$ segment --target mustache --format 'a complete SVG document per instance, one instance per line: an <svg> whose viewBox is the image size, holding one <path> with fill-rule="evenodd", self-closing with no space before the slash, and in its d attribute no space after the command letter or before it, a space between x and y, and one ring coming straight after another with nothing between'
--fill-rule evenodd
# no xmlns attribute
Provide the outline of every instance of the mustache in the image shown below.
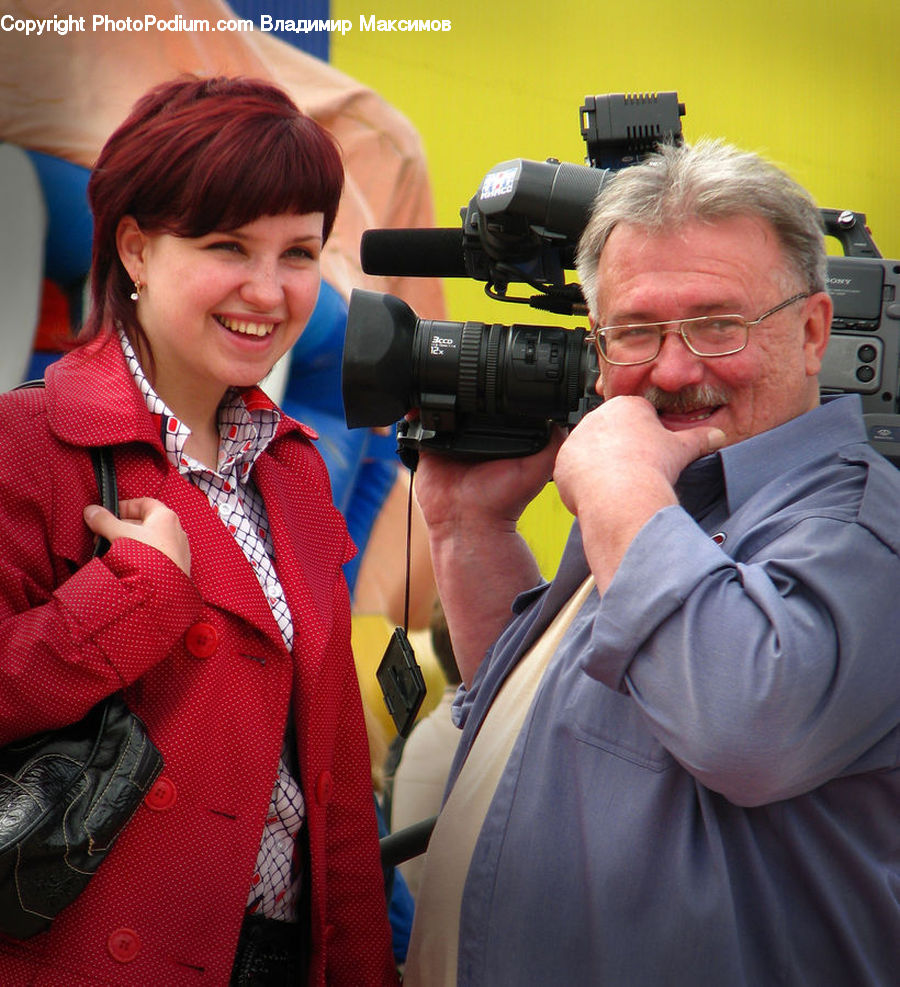
<svg viewBox="0 0 900 987"><path fill-rule="evenodd" d="M703 408L720 406L728 403L731 395L723 388L706 385L698 385L684 388L675 392L668 392L655 387L650 387L643 393L643 397L651 403L658 413L672 413L683 414Z"/></svg>

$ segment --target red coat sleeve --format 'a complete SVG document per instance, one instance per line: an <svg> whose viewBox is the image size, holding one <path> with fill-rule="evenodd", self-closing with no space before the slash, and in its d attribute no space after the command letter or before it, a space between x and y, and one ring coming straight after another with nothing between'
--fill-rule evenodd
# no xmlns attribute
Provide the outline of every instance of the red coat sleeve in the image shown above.
<svg viewBox="0 0 900 987"><path fill-rule="evenodd" d="M199 612L200 596L188 577L159 551L129 539L118 539L103 559L90 559L92 538L82 518L82 507L98 499L89 456L83 449L63 449L36 430L27 435L28 456L0 456L0 725L0 745L16 737L75 721L104 696L130 683L163 658Z"/></svg>

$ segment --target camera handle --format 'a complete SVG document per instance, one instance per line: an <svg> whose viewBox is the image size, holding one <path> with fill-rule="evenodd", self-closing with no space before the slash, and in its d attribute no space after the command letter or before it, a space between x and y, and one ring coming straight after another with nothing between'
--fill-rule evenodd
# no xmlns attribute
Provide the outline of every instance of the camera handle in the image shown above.
<svg viewBox="0 0 900 987"><path fill-rule="evenodd" d="M866 215L848 210L827 209L823 207L820 211L823 221L826 235L836 238L841 243L845 256L882 258L882 255L876 246L866 223Z"/></svg>

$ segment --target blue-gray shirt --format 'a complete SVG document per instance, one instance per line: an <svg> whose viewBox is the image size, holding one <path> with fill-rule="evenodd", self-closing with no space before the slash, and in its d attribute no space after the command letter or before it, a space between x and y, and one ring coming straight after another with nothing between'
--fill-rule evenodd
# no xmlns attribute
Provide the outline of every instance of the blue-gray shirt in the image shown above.
<svg viewBox="0 0 900 987"><path fill-rule="evenodd" d="M900 472L868 447L856 397L846 397L690 465L677 485L681 506L662 509L640 530L602 601L595 591L576 618L545 674L481 830L464 890L459 945L458 983L467 987L573 987L584 984L606 987L859 987L900 983ZM517 599L513 618L456 708L464 728L454 776L501 681L588 573L576 525L555 579Z"/></svg>

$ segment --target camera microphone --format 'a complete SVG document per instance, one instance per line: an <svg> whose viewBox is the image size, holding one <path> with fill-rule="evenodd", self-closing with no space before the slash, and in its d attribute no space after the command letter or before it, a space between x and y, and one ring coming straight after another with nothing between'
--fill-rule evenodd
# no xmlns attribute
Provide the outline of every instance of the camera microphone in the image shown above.
<svg viewBox="0 0 900 987"><path fill-rule="evenodd" d="M565 285L564 269L575 269L574 255L578 237L586 225L594 199L610 172L551 160L540 162L517 159L498 164L485 175L478 192L463 212L463 228L387 229L368 230L363 233L360 252L362 268L366 274L391 277L470 278L487 282L504 294L510 280L533 284Z"/></svg>
<svg viewBox="0 0 900 987"><path fill-rule="evenodd" d="M469 277L464 254L464 234L461 228L391 229L369 229L363 233L360 252L362 268L366 274L391 277Z"/></svg>

